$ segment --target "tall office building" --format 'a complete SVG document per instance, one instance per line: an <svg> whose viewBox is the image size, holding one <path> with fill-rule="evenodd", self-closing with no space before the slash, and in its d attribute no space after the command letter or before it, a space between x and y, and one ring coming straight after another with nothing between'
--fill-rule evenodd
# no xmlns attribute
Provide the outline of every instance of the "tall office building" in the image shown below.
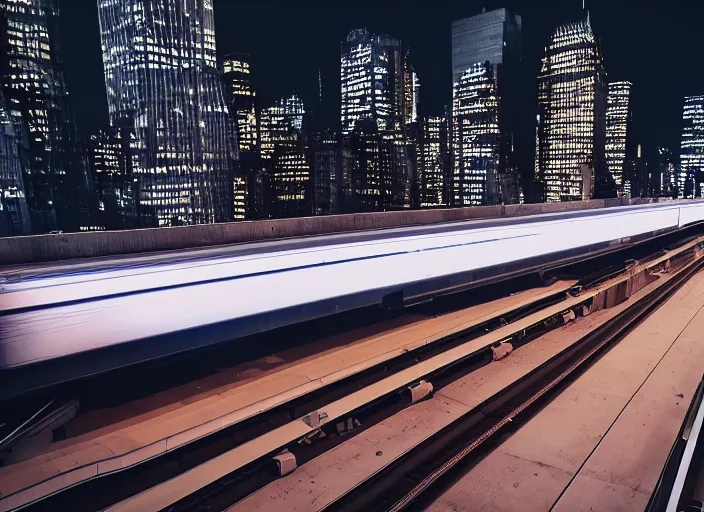
<svg viewBox="0 0 704 512"><path fill-rule="evenodd" d="M657 178L657 182L659 183L659 190L657 191L660 195L670 197L677 194L677 172L675 159L671 150L670 149L661 147L662 148L658 148L659 160L659 166Z"/></svg>
<svg viewBox="0 0 704 512"><path fill-rule="evenodd" d="M643 150L643 146L639 143L636 148L636 154L635 159L627 160L627 172L624 176L624 190L629 192L628 197L649 197L651 188L651 179L650 166Z"/></svg>
<svg viewBox="0 0 704 512"><path fill-rule="evenodd" d="M27 207L19 150L18 140L13 123L8 113L2 93L0 91L0 237L9 236L25 236L32 235L29 211Z"/></svg>
<svg viewBox="0 0 704 512"><path fill-rule="evenodd" d="M136 136L127 128L110 128L106 130L102 130L90 137L88 151L91 172L98 201L99 221L109 230L131 229L152 226L141 224L143 217L138 214L137 194L136 185L134 181L134 170L139 168L139 159Z"/></svg>
<svg viewBox="0 0 704 512"><path fill-rule="evenodd" d="M463 74L453 88L453 203L458 206L474 206L499 203L499 159L500 149L499 104L498 93L491 66L487 64L477 63Z"/></svg>
<svg viewBox="0 0 704 512"><path fill-rule="evenodd" d="M374 35L363 29L351 31L346 41L342 43L341 56L341 117L343 134L351 133L361 121L371 120L379 131L400 131L404 120L404 87L403 58L400 40L388 36Z"/></svg>
<svg viewBox="0 0 704 512"><path fill-rule="evenodd" d="M520 16L503 9L498 9L454 22L452 26L452 51L453 95L452 120L452 187L453 203L458 206L467 206L516 202L518 198L515 147L517 128L517 85L521 62L521 43L522 21Z"/></svg>
<svg viewBox="0 0 704 512"><path fill-rule="evenodd" d="M404 124L407 125L419 121L420 95L420 82L417 74L410 61L409 53L407 52L404 57Z"/></svg>
<svg viewBox="0 0 704 512"><path fill-rule="evenodd" d="M626 163L627 154L630 144L630 135L632 120L632 85L629 81L613 82L608 85L607 107L606 114L606 137L605 156L607 166L619 193L623 193L624 170Z"/></svg>
<svg viewBox="0 0 704 512"><path fill-rule="evenodd" d="M349 146L349 139L341 139L340 135L327 132L314 134L311 139L310 150L311 155L310 159L313 176L313 215L320 215L338 214L348 211L351 207L352 186L351 181L352 171L355 160L354 155Z"/></svg>
<svg viewBox="0 0 704 512"><path fill-rule="evenodd" d="M91 202L91 191L85 155L78 143L59 51L58 32L59 11L57 0L0 0L0 33L1 47L0 66L3 79L2 84L7 110L14 124L14 135L18 140L26 199L31 218L32 229L36 234L55 230L74 231L90 226Z"/></svg>
<svg viewBox="0 0 704 512"><path fill-rule="evenodd" d="M352 186L355 197L353 202L355 211L365 212L404 209L410 207L413 164L410 160L409 145L402 134L392 137L375 130L372 126L362 127L348 137L350 146L354 153L355 165L352 172ZM364 123L371 124L371 120Z"/></svg>
<svg viewBox="0 0 704 512"><path fill-rule="evenodd" d="M272 189L270 201L272 214L276 217L292 217L310 214L311 207L310 170L303 132L303 122L305 115L304 103L295 95L277 101L272 107L261 110L261 149L263 172L268 175Z"/></svg>
<svg viewBox="0 0 704 512"><path fill-rule="evenodd" d="M698 175L704 174L704 96L685 96L683 112L683 128L681 141L680 162L680 167L677 180L678 197L693 197L702 195L702 191L698 190L696 183L703 181Z"/></svg>
<svg viewBox="0 0 704 512"><path fill-rule="evenodd" d="M585 20L560 26L555 30L543 61L539 81L539 142L537 150L538 179L543 182L547 201L551 202L583 199L590 196L594 183L602 183L607 173L605 157L606 107L607 94L605 70L601 53L588 16Z"/></svg>
<svg viewBox="0 0 704 512"><path fill-rule="evenodd" d="M256 105L256 91L252 83L250 59L249 55L240 53L226 55L223 62L223 71L227 97L232 117L236 118L238 147L240 151L251 152L258 151L258 129Z"/></svg>
<svg viewBox="0 0 704 512"><path fill-rule="evenodd" d="M406 120L413 118L413 103L406 109L406 92L417 108L417 82L409 65L405 66L401 42L393 37L371 34L363 28L351 32L341 46L341 119L343 136L350 138L350 143L356 153L359 164L353 171L353 179L357 208L363 211L381 211L410 207L410 182L413 169L409 158L408 143L404 130Z"/></svg>
<svg viewBox="0 0 704 512"><path fill-rule="evenodd" d="M140 153L140 167L134 171L138 180L140 212L150 208L161 226L210 223L230 220L233 216L233 168L236 155L234 144L235 135L217 69L213 6L211 0L162 0L147 2L140 0L99 0L98 4L107 96L111 126L130 126L137 140Z"/></svg>
<svg viewBox="0 0 704 512"><path fill-rule="evenodd" d="M225 56L222 67L226 98L231 114L235 121L237 134L238 164L235 169L233 181L233 212L234 220L242 220L248 217L258 218L257 206L249 204L251 198L257 199L257 187L261 178L261 166L259 148L259 133L258 118L256 106L256 91L253 85L251 72L250 55L241 53L233 53Z"/></svg>
<svg viewBox="0 0 704 512"><path fill-rule="evenodd" d="M276 145L286 141L297 140L301 134L303 127L303 122L305 115L305 109L301 100L295 94L288 97L283 98L270 107L262 110L261 117L261 149L262 157L266 162L272 158L275 151Z"/></svg>
<svg viewBox="0 0 704 512"><path fill-rule="evenodd" d="M450 205L450 178L448 143L448 119L443 116L426 117L422 122L418 158L418 178L420 189L420 208L426 208Z"/></svg>

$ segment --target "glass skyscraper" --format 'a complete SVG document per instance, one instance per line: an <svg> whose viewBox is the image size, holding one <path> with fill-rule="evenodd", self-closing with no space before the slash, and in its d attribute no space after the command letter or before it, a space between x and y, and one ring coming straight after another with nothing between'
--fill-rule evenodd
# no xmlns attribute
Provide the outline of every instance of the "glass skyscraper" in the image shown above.
<svg viewBox="0 0 704 512"><path fill-rule="evenodd" d="M230 220L233 216L233 167L236 154L234 128L223 93L217 68L213 5L210 0L98 0L106 88L111 126L130 126L136 137L140 154L140 167L133 172L138 180L140 211L152 210L160 226L210 223Z"/></svg>
<svg viewBox="0 0 704 512"><path fill-rule="evenodd" d="M696 183L704 181L701 176L704 171L704 96L685 96L683 112L683 128L681 141L680 162L680 167L677 179L678 197L693 197L702 195L702 191L696 189Z"/></svg>
<svg viewBox="0 0 704 512"><path fill-rule="evenodd" d="M420 82L417 74L410 62L408 51L404 58L404 123L407 125L419 121L420 87Z"/></svg>
<svg viewBox="0 0 704 512"><path fill-rule="evenodd" d="M230 54L224 57L223 70L231 113L236 118L238 147L240 151L258 151L258 130L256 104L256 94L251 77L250 55L245 54Z"/></svg>
<svg viewBox="0 0 704 512"><path fill-rule="evenodd" d="M629 137L632 119L632 84L626 81L621 82L613 82L608 85L608 91L606 117L606 137L605 156L608 169L620 194L623 194L624 169L626 164L627 151L630 141Z"/></svg>
<svg viewBox="0 0 704 512"><path fill-rule="evenodd" d="M314 134L311 139L310 158L312 168L314 185L313 190L313 215L320 215L336 214L345 212L349 207L351 192L351 172L355 160L354 155L349 146L348 139L341 140L339 134L327 132Z"/></svg>
<svg viewBox="0 0 704 512"><path fill-rule="evenodd" d="M420 208L444 206L450 206L450 184L448 144L448 119L443 116L432 116L424 119L422 123L418 159L418 179L420 187Z"/></svg>
<svg viewBox="0 0 704 512"><path fill-rule="evenodd" d="M19 157L22 165L24 186L33 232L43 233L55 230L76 231L90 226L91 190L85 156L78 144L59 52L58 31L59 10L57 0L0 0L0 34L3 50L0 61L7 112L14 123L14 135L19 143Z"/></svg>
<svg viewBox="0 0 704 512"><path fill-rule="evenodd" d="M591 187L607 173L605 157L606 105L607 94L606 75L601 52L588 17L584 20L560 26L555 30L543 61L539 81L538 97L539 114L537 158L538 178L545 186L545 199L549 202L579 200L592 194L589 190L584 190L585 176L592 175L588 181Z"/></svg>
<svg viewBox="0 0 704 512"><path fill-rule="evenodd" d="M32 235L29 212L27 206L20 158L18 141L13 124L6 107L4 97L0 90L0 237L7 236L23 236Z"/></svg>
<svg viewBox="0 0 704 512"><path fill-rule="evenodd" d="M310 188L311 182L310 169L303 134L303 122L305 115L304 103L295 95L277 101L272 107L261 110L261 150L263 171L267 175L272 186L271 211L275 217L289 217L310 214L311 206Z"/></svg>
<svg viewBox="0 0 704 512"><path fill-rule="evenodd" d="M410 177L411 171L407 140L404 129L407 121L412 122L414 109L417 116L417 94L419 82L403 53L401 41L393 37L371 34L363 28L351 32L341 46L341 119L343 136L351 138L351 146L356 153L358 164L352 173L357 207L363 211L379 211L410 207ZM406 96L412 102L406 106Z"/></svg>
<svg viewBox="0 0 704 512"><path fill-rule="evenodd" d="M517 202L518 188L510 185L517 182L517 165L515 155L515 140L517 129L517 80L520 72L522 17L503 9L498 9L454 22L452 26L452 56L453 90L452 125L452 199L455 206L467 206Z"/></svg>
<svg viewBox="0 0 704 512"><path fill-rule="evenodd" d="M660 147L658 148L659 160L659 164L657 180L659 184L659 194L665 196L672 196L676 194L677 188L677 175L675 158L669 148Z"/></svg>
<svg viewBox="0 0 704 512"><path fill-rule="evenodd" d="M374 35L362 28L351 32L342 46L341 57L341 119L343 133L349 133L355 129L360 121L372 120L379 131L401 131L404 117L404 87L403 58L400 40L388 36Z"/></svg>
<svg viewBox="0 0 704 512"><path fill-rule="evenodd" d="M136 185L134 181L134 170L139 168L139 163L136 138L129 128L111 128L107 130L102 130L90 137L88 151L90 166L98 201L99 220L108 229L112 230L131 229L143 227L153 227L149 224L140 224L143 218L138 215L137 194Z"/></svg>
<svg viewBox="0 0 704 512"><path fill-rule="evenodd" d="M250 197L255 198L257 194L256 188L261 170L261 166L259 150L259 130L256 103L256 92L252 80L250 55L241 53L233 53L225 56L222 67L227 101L230 109L230 113L236 122L238 155L239 164L235 170L233 182L233 214L235 220L244 220L247 216L258 218L257 208L250 208L248 204Z"/></svg>

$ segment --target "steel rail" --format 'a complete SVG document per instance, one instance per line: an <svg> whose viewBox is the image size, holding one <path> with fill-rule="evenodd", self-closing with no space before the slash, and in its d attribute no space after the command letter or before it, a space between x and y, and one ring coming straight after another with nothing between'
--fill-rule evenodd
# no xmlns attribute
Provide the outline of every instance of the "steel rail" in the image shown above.
<svg viewBox="0 0 704 512"><path fill-rule="evenodd" d="M557 390L568 380L578 375L601 354L616 343L656 309L693 275L702 268L704 260L698 259L681 270L678 274L612 319L516 383L514 387L487 401L415 447L327 506L325 511L384 510L396 512L408 509L425 493L434 488L452 471L477 460L471 459L487 441L508 428L514 429L537 406L552 398Z"/></svg>

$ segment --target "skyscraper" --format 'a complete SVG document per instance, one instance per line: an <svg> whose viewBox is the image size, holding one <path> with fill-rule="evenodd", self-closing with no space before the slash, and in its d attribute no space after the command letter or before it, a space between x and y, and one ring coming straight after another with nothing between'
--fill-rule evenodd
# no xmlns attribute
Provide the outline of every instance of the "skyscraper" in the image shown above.
<svg viewBox="0 0 704 512"><path fill-rule="evenodd" d="M91 171L97 196L100 221L109 230L131 229L152 226L140 224L142 217L138 215L137 192L133 177L135 169L139 168L139 164L136 139L128 128L111 128L107 130L102 130L90 137L88 152Z"/></svg>
<svg viewBox="0 0 704 512"><path fill-rule="evenodd" d="M419 121L420 90L420 82L417 74L410 61L409 53L407 52L404 58L404 122L406 125Z"/></svg>
<svg viewBox="0 0 704 512"><path fill-rule="evenodd" d="M261 111L261 142L262 164L264 171L268 176L272 187L271 210L275 217L291 217L309 214L311 209L310 170L303 132L303 122L305 115L305 109L303 103L295 94L277 102L272 106Z"/></svg>
<svg viewBox="0 0 704 512"><path fill-rule="evenodd" d="M517 182L517 164L515 156L515 139L517 131L517 79L520 74L522 17L503 9L498 9L454 22L452 28L453 107L452 116L453 204L460 206L517 202L518 198L517 188L509 185Z"/></svg>
<svg viewBox="0 0 704 512"><path fill-rule="evenodd" d="M487 64L477 63L470 69L464 72L453 88L453 201L456 206L474 206L499 203L499 161L500 147L499 104L498 93L491 66Z"/></svg>
<svg viewBox="0 0 704 512"><path fill-rule="evenodd" d="M660 147L662 148L658 148L659 160L658 180L660 187L659 193L664 196L672 196L677 194L677 177L676 164L671 149Z"/></svg>
<svg viewBox="0 0 704 512"><path fill-rule="evenodd" d="M537 152L538 179L545 184L546 200L550 202L572 200L579 200L590 195L584 186L584 177L590 174L589 182L599 184L606 180L608 171L605 160L606 103L607 96L606 75L601 52L588 17L584 20L559 26L553 34L550 45L546 50L539 79L539 142Z"/></svg>
<svg viewBox="0 0 704 512"><path fill-rule="evenodd" d="M250 55L240 53L226 55L223 62L223 72L225 80L227 97L232 116L236 119L237 129L237 140L239 150L253 152L258 149L258 132L256 102L256 94L251 77Z"/></svg>
<svg viewBox="0 0 704 512"><path fill-rule="evenodd" d="M443 116L432 116L424 119L421 128L421 140L419 145L418 168L420 191L420 204L421 208L448 206L450 202L450 182L448 143L448 119Z"/></svg>
<svg viewBox="0 0 704 512"><path fill-rule="evenodd" d="M313 194L313 215L325 215L343 213L350 207L351 191L351 173L354 162L354 155L349 147L348 139L341 139L338 133L323 132L312 137L310 150L311 154L310 158L314 181Z"/></svg>
<svg viewBox="0 0 704 512"><path fill-rule="evenodd" d="M57 0L0 0L0 66L3 79L2 84L7 110L14 124L14 134L19 144L19 155L23 170L24 187L34 233L43 233L55 230L75 231L90 224L91 192L85 156L78 143L59 51L58 31L59 10Z"/></svg>
<svg viewBox="0 0 704 512"><path fill-rule="evenodd" d="M130 126L136 137L140 154L140 166L135 172L139 188L140 211L152 210L160 226L209 223L230 220L233 216L233 166L236 155L234 128L223 93L217 69L213 6L211 0L162 0L147 2L139 0L98 0L106 88L111 126Z"/></svg>
<svg viewBox="0 0 704 512"><path fill-rule="evenodd" d="M371 34L363 28L351 32L342 44L341 59L341 118L343 134L350 133L357 127L360 121L371 120L379 131L400 131L404 120L404 99L403 58L400 40L387 36Z"/></svg>
<svg viewBox="0 0 704 512"><path fill-rule="evenodd" d="M623 193L624 170L627 154L630 144L629 138L632 119L632 85L629 81L613 82L608 85L608 91L606 117L606 137L605 156L608 169L620 194Z"/></svg>
<svg viewBox="0 0 704 512"><path fill-rule="evenodd" d="M410 98L417 99L414 90L418 85L409 64L405 66L400 40L387 36L371 34L363 28L351 32L341 46L341 116L343 136L350 137L359 164L353 171L353 181L357 207L363 211L377 211L410 207L410 183L412 170L404 128L406 119L413 116L413 104L407 111L405 100L407 91Z"/></svg>
<svg viewBox="0 0 704 512"><path fill-rule="evenodd" d="M3 95L0 90L0 237L7 236L24 236L32 234L29 212L27 206L20 158L18 141L12 121L7 111Z"/></svg>
<svg viewBox="0 0 704 512"><path fill-rule="evenodd" d="M233 215L235 220L242 220L247 217L258 217L256 211L258 206L250 205L250 198L257 199L257 187L261 179L261 165L259 147L259 130L256 103L256 91L253 85L251 72L250 55L241 53L234 53L225 56L222 67L225 87L225 92L231 115L235 120L237 135L238 153L238 164L234 171L233 188Z"/></svg>
<svg viewBox="0 0 704 512"><path fill-rule="evenodd" d="M704 173L704 96L685 96L683 112L683 128L681 141L680 162L680 168L677 181L678 193L679 197L693 197L701 195L702 191L696 190L696 183L704 180L697 176Z"/></svg>

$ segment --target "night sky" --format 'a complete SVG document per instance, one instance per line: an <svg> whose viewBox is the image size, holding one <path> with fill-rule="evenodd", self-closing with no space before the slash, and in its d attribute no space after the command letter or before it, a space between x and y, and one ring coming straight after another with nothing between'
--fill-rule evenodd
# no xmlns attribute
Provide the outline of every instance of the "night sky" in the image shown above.
<svg viewBox="0 0 704 512"><path fill-rule="evenodd" d="M312 105L316 97L318 68L322 71L325 119L333 128L339 125L339 69L340 43L352 29L361 27L400 38L411 51L411 60L421 80L421 102L424 115L441 114L451 98L451 79L450 26L452 21L479 13L482 7L489 9L507 7L523 16L523 76L522 143L519 147L524 165L530 165L534 143L534 118L537 106L536 85L541 60L555 25L583 17L581 0L507 0L501 1L395 0L309 0L301 1L233 0L215 0L217 49L219 54L242 51L251 53L254 77L259 96L259 106L265 107L281 96L296 92L306 104ZM593 28L602 45L609 81L628 80L634 83L634 135L649 156L655 154L659 145L678 151L683 95L704 94L704 2L675 0L644 6L645 1L587 0ZM62 52L69 89L73 95L79 130L84 136L108 124L103 76L96 0L59 0L62 11Z"/></svg>

